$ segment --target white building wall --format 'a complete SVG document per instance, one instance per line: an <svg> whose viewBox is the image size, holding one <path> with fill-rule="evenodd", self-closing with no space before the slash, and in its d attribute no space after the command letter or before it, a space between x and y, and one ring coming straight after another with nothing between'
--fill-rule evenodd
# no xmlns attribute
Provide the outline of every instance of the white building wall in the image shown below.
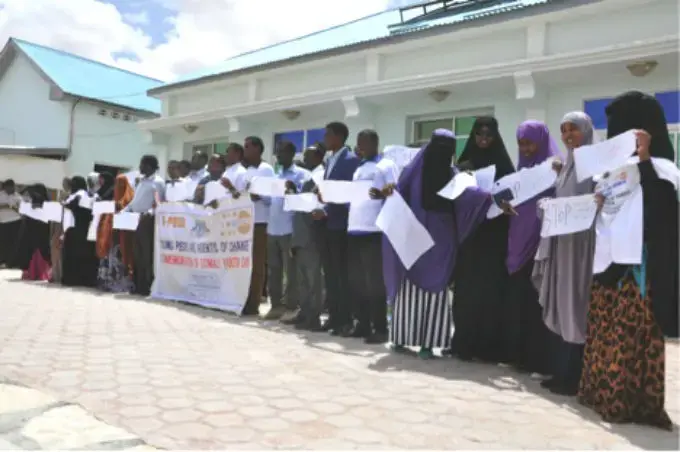
<svg viewBox="0 0 680 452"><path fill-rule="evenodd" d="M111 117L111 108L107 109L108 114L102 117L97 113L103 107L84 102L79 102L75 109L72 152L71 156L67 162L69 171L73 174L83 175L93 171L94 165L99 164L127 168L137 168L142 155L147 154L157 155L163 166L167 160L164 156L165 147L148 143L146 134L138 128L134 122L123 121L120 117L116 119Z"/></svg>
<svg viewBox="0 0 680 452"><path fill-rule="evenodd" d="M68 140L69 114L69 104L49 101L49 83L42 78L32 65L30 61L22 55L18 55L0 80L0 144L9 145L67 148Z"/></svg>

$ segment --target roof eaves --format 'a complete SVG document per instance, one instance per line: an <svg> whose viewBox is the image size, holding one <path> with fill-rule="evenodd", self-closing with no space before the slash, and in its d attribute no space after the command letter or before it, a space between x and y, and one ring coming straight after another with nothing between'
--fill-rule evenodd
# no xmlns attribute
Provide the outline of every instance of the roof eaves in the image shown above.
<svg viewBox="0 0 680 452"><path fill-rule="evenodd" d="M23 156L46 157L67 157L69 152L67 148L53 147L43 147L21 146L0 145L0 155L16 155Z"/></svg>
<svg viewBox="0 0 680 452"><path fill-rule="evenodd" d="M75 93L65 92L63 93L73 99L79 99L111 108L112 107L119 109L125 110L132 113L141 113L147 116L160 117L160 110L156 111L149 110L140 108L134 108L130 106L117 103L84 96Z"/></svg>
<svg viewBox="0 0 680 452"><path fill-rule="evenodd" d="M489 22L500 21L508 15L515 16L523 16L527 14L539 14L542 9L551 7L556 4L569 2L580 3L588 3L594 0L546 0L520 8L510 8L505 13L487 14L481 14L477 18L453 23L448 22L435 26L427 26L419 27L400 33L393 33L379 38L363 41L310 53L295 56L231 71L212 74L188 80L163 85L146 91L149 96L158 95L168 91L231 77L245 75L279 67L311 61L324 57L331 57L345 54L351 51L361 51L388 44L397 44L408 40L446 33L450 27L459 26L469 27L472 22L489 20Z"/></svg>

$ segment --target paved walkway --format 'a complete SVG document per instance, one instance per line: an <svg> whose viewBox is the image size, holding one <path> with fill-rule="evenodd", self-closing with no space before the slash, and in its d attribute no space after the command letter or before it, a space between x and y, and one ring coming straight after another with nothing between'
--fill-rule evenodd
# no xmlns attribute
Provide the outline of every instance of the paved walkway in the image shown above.
<svg viewBox="0 0 680 452"><path fill-rule="evenodd" d="M380 346L367 346L353 339L337 339L321 334L300 334L276 325L238 319L223 314L175 303L146 301L126 296L115 296L18 281L17 272L0 271L0 375L55 395L61 400L80 405L106 423L120 427L156 447L174 449L250 448L321 449L398 448L466 449L678 449L678 435L645 427L608 425L570 399L550 395L525 376L501 367L446 360L423 361L411 356L393 355ZM679 420L678 387L678 344L668 345L667 402L672 419ZM54 417L69 419L71 427L80 423L74 407L66 407ZM55 441L71 441L61 426L51 434ZM78 443L84 445L104 441L93 434ZM26 394L26 406L15 409L31 411L36 403ZM63 443L46 441L44 445L62 448Z"/></svg>

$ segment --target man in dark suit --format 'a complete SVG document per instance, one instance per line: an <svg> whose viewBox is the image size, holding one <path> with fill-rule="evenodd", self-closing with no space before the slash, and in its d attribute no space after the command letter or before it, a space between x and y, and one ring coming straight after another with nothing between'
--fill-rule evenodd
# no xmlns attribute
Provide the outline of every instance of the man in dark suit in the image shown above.
<svg viewBox="0 0 680 452"><path fill-rule="evenodd" d="M348 261L347 254L348 234L347 230L348 220L348 205L330 204L312 213L315 221L325 221L325 234L320 244L327 296L329 317L322 329L329 331L333 334L345 336L351 334L353 323L348 287ZM325 147L332 153L327 161L324 176L324 180L334 180L351 181L360 161L359 159L346 144L349 133L348 127L344 123L338 122L327 123L324 139Z"/></svg>

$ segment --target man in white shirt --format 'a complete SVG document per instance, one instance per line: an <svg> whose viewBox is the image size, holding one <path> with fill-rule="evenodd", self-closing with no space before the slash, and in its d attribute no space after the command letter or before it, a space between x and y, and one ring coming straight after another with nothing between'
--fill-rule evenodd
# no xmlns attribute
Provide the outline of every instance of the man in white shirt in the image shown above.
<svg viewBox="0 0 680 452"><path fill-rule="evenodd" d="M0 266L7 265L11 263L19 234L21 222L21 217L18 211L22 198L16 191L15 183L11 178L3 182L0 192Z"/></svg>
<svg viewBox="0 0 680 452"><path fill-rule="evenodd" d="M265 283L267 238L267 225L269 217L269 207L272 201L268 198L250 194L251 199L254 204L254 216L255 221L252 251L252 268L251 281L248 299L243 311L243 315L257 315L262 298L263 288ZM261 159L264 151L264 144L260 137L252 136L245 139L244 148L244 159L247 169L245 178L248 183L256 176L267 177L273 177L275 174L272 166Z"/></svg>
<svg viewBox="0 0 680 452"><path fill-rule="evenodd" d="M159 165L157 158L152 155L144 155L140 161L139 170L141 174L141 178L136 186L133 199L124 211L140 213L139 223L135 235L133 252L135 293L144 296L150 295L151 286L154 279L154 272L153 265L155 220L154 213L157 202L165 202L165 181L158 175Z"/></svg>
<svg viewBox="0 0 680 452"><path fill-rule="evenodd" d="M222 177L222 183L230 192L234 197L238 197L240 193L244 191L247 185L246 178L247 171L242 162L243 162L245 150L239 143L230 143L225 154L226 169Z"/></svg>
<svg viewBox="0 0 680 452"><path fill-rule="evenodd" d="M389 159L382 159L378 152L379 138L376 131L368 129L360 132L357 138L358 154L361 159L359 166L354 173L353 181L373 181L369 195L371 200L350 203L348 222L348 250L350 299L354 301L353 314L357 322L350 335L354 337L363 337L367 343L382 343L387 342L386 295L382 272L382 234L375 223L383 204L381 193L388 184L396 184L398 175L398 166Z"/></svg>
<svg viewBox="0 0 680 452"><path fill-rule="evenodd" d="M196 151L192 157L190 165L191 169L185 179L192 199L195 191L201 180L208 176L207 164L208 165L208 155L201 151Z"/></svg>

